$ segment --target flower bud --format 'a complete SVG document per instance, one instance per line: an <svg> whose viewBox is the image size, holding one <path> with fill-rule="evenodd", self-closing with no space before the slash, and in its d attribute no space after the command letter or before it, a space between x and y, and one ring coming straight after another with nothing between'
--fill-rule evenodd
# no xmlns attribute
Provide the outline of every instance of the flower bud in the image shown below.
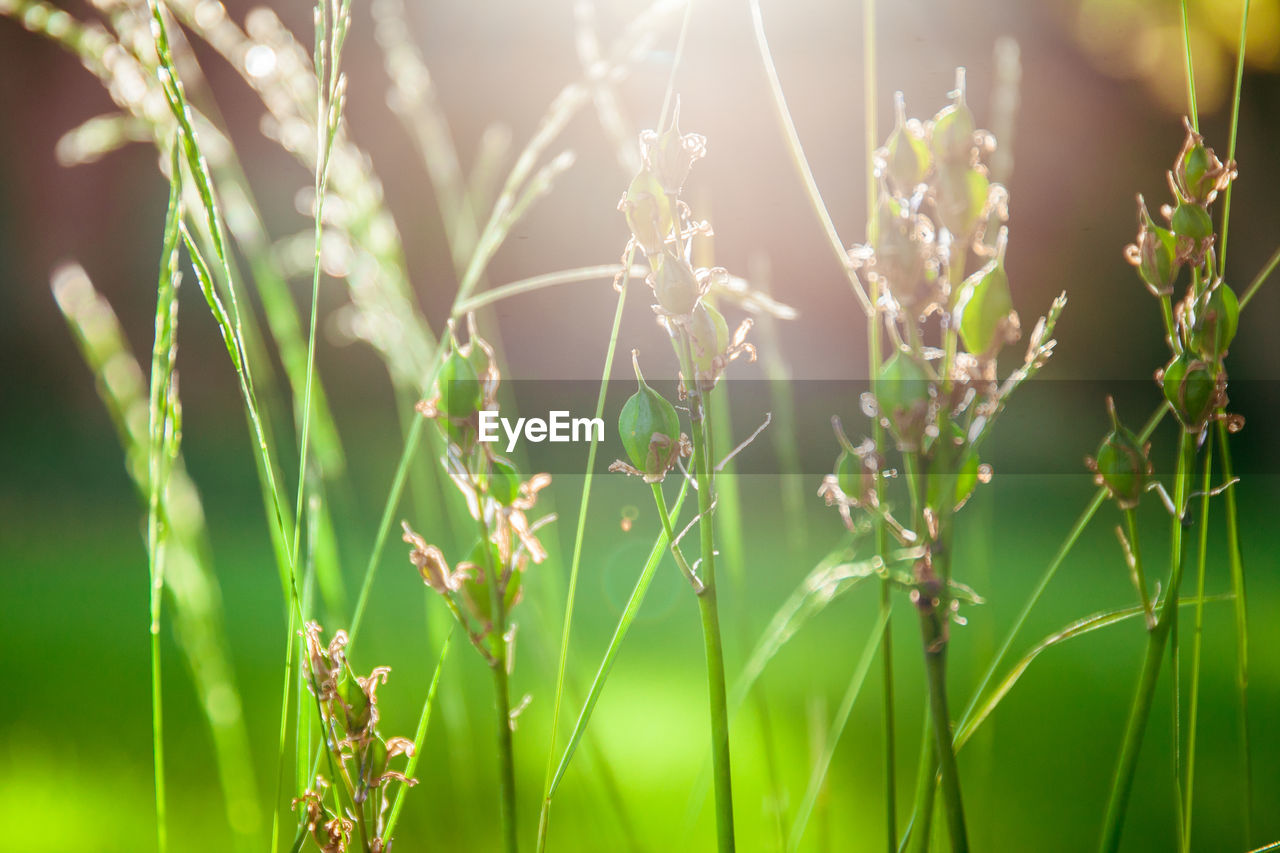
<svg viewBox="0 0 1280 853"><path fill-rule="evenodd" d="M1138 268L1140 277L1152 292L1159 295L1170 293L1181 266L1177 256L1175 236L1172 232L1157 225L1149 214L1143 198L1138 195L1139 220L1140 226L1136 243L1126 249L1126 258Z"/></svg>
<svg viewBox="0 0 1280 853"><path fill-rule="evenodd" d="M925 177L931 164L931 155L918 122L907 122L905 111L905 104L902 92L897 92L895 97L896 124L882 151L884 172L895 192L904 196L910 196Z"/></svg>
<svg viewBox="0 0 1280 853"><path fill-rule="evenodd" d="M963 282L953 317L967 350L980 358L992 357L1006 341L1013 308L1007 275L1003 265L1003 245L998 256Z"/></svg>
<svg viewBox="0 0 1280 853"><path fill-rule="evenodd" d="M986 175L979 169L967 166L945 166L938 171L936 201L940 222L960 241L966 243L973 233L987 204L990 183Z"/></svg>
<svg viewBox="0 0 1280 853"><path fill-rule="evenodd" d="M1212 149L1204 145L1203 137L1192 129L1186 120L1187 134L1174 166L1173 179L1181 198L1196 204L1207 205L1216 198L1217 193L1225 189L1235 175L1234 162L1224 165Z"/></svg>
<svg viewBox="0 0 1280 853"><path fill-rule="evenodd" d="M730 340L727 323L723 316L716 308L705 301L701 301L692 312L688 325L688 329L692 344L694 368L699 377L708 377L714 384L715 374L715 359L728 349Z"/></svg>
<svg viewBox="0 0 1280 853"><path fill-rule="evenodd" d="M697 304L702 292L695 272L691 265L682 255L667 248L656 260L657 264L649 279L659 305L666 313L674 315L683 315L691 313Z"/></svg>
<svg viewBox="0 0 1280 853"><path fill-rule="evenodd" d="M481 385L474 363L455 347L439 370L437 377L437 388L439 399L437 409L451 419L464 420L477 413L482 406L483 396Z"/></svg>
<svg viewBox="0 0 1280 853"><path fill-rule="evenodd" d="M674 218L671 200L656 177L645 168L634 177L619 206L635 239L649 257L660 254L667 238L673 229Z"/></svg>
<svg viewBox="0 0 1280 853"><path fill-rule="evenodd" d="M680 193L693 163L706 155L706 137L695 133L683 134L678 130L679 107L677 102L669 127L661 133L646 131L641 137L644 159L666 193L674 196Z"/></svg>
<svg viewBox="0 0 1280 853"><path fill-rule="evenodd" d="M1188 431L1198 431L1210 416L1217 401L1217 383L1207 363L1184 352L1174 358L1164 370L1161 382L1164 395L1177 417Z"/></svg>
<svg viewBox="0 0 1280 853"><path fill-rule="evenodd" d="M1097 452L1096 458L1085 461L1095 473L1098 483L1106 488L1121 509L1130 509L1137 506L1151 472L1151 465L1147 455L1148 447L1140 443L1136 435L1120 424L1112 398L1108 397L1107 404L1112 422L1112 431L1105 436Z"/></svg>
<svg viewBox="0 0 1280 853"><path fill-rule="evenodd" d="M953 94L954 102L941 110L934 118L931 135L931 147L934 155L943 165L967 166L971 160L974 143L975 122L971 111L965 101L964 68L957 68L957 87Z"/></svg>
<svg viewBox="0 0 1280 853"><path fill-rule="evenodd" d="M1239 302L1232 289L1219 279L1209 290L1191 302L1189 315L1189 341L1192 348L1206 360L1217 361L1225 355L1236 333L1239 314Z"/></svg>
<svg viewBox="0 0 1280 853"><path fill-rule="evenodd" d="M619 415L619 434L631 463L643 476L646 482L659 482L675 463L679 453L679 418L673 406L645 382L640 372L636 355L633 350L633 360L639 388L625 403Z"/></svg>
<svg viewBox="0 0 1280 853"><path fill-rule="evenodd" d="M897 351L882 365L876 385L876 401L880 415L888 420L890 428L899 442L914 445L919 439L924 427L930 396L930 378L922 366L908 353Z"/></svg>
<svg viewBox="0 0 1280 853"><path fill-rule="evenodd" d="M519 489L521 482L519 473L513 464L508 460L499 456L492 457L486 486L488 494L502 506L511 506L519 496Z"/></svg>

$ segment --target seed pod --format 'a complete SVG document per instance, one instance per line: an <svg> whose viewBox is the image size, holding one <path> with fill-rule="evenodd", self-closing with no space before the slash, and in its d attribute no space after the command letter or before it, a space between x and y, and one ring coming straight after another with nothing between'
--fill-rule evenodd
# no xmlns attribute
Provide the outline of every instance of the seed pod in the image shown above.
<svg viewBox="0 0 1280 853"><path fill-rule="evenodd" d="M1172 232L1178 236L1189 239L1197 243L1212 238L1214 234L1214 230L1211 218L1206 208L1192 202L1180 202L1175 209L1171 218Z"/></svg>
<svg viewBox="0 0 1280 853"><path fill-rule="evenodd" d="M648 483L661 481L669 469L674 465L679 452L679 418L673 406L645 382L639 370L637 356L633 350L633 360L639 388L625 403L619 415L619 434L630 461Z"/></svg>
<svg viewBox="0 0 1280 853"><path fill-rule="evenodd" d="M674 219L672 204L660 181L646 169L640 171L633 179L619 206L634 237L648 256L655 256L661 253L667 237L673 229Z"/></svg>
<svg viewBox="0 0 1280 853"><path fill-rule="evenodd" d="M1226 353L1236 333L1239 314L1239 302L1231 288L1219 279L1205 294L1191 303L1189 340L1191 347L1205 359L1211 361L1220 360Z"/></svg>
<svg viewBox="0 0 1280 853"><path fill-rule="evenodd" d="M918 300L918 282L925 270L923 253L915 238L915 224L905 203L887 192L882 192L870 228L869 241L875 255L875 270L887 283L894 297L904 306L913 307Z"/></svg>
<svg viewBox="0 0 1280 853"><path fill-rule="evenodd" d="M689 262L681 255L668 248L657 258L657 266L650 275L649 279L660 307L669 314L682 315L691 313L698 302L701 292L695 272Z"/></svg>
<svg viewBox="0 0 1280 853"><path fill-rule="evenodd" d="M880 415L888 420L891 431L902 444L915 445L919 440L923 431L930 397L930 378L924 369L910 354L900 351L894 353L882 366L876 386L876 401Z"/></svg>
<svg viewBox="0 0 1280 853"><path fill-rule="evenodd" d="M488 584L490 571L500 579L505 570L499 547L496 543L476 540L466 561L459 565L471 564L462 588L471 614L483 624L489 623L493 620L492 605ZM504 598L504 606L508 613L518 600L520 571L512 571L509 576ZM485 545L489 550L486 563ZM491 638L491 646L498 642Z"/></svg>
<svg viewBox="0 0 1280 853"><path fill-rule="evenodd" d="M1193 130L1188 121L1187 134L1174 166L1173 181L1182 198L1197 204L1206 205L1212 202L1219 191L1224 190L1234 176L1234 163L1224 165L1212 149L1204 144L1202 136Z"/></svg>
<svg viewBox="0 0 1280 853"><path fill-rule="evenodd" d="M978 169L967 166L961 167L945 166L938 171L936 201L940 222L960 241L966 243L972 235L987 204L990 183L986 175Z"/></svg>
<svg viewBox="0 0 1280 853"><path fill-rule="evenodd" d="M902 92L896 92L895 97L896 124L884 147L884 169L894 191L902 196L910 196L925 177L930 167L931 155L918 122L907 123L904 98Z"/></svg>
<svg viewBox="0 0 1280 853"><path fill-rule="evenodd" d="M667 193L674 196L679 194L694 162L705 156L706 138L700 134L692 133L682 134L678 128L679 106L677 102L668 128L660 133L646 131L641 138L645 161Z"/></svg>
<svg viewBox="0 0 1280 853"><path fill-rule="evenodd" d="M976 451L965 443L965 435L960 426L952 422L950 428L955 446L963 445L959 458L952 472L934 471L928 478L926 492L927 505L936 509L941 509L944 498L949 492L954 511L960 509L973 494L979 481L980 458Z"/></svg>
<svg viewBox="0 0 1280 853"><path fill-rule="evenodd" d="M931 147L934 155L942 164L967 166L971 160L974 143L975 122L971 111L965 101L964 68L957 68L957 88L953 94L954 102L941 110L934 118L931 135Z"/></svg>
<svg viewBox="0 0 1280 853"><path fill-rule="evenodd" d="M1156 224L1147 210L1143 197L1138 195L1139 220L1140 226L1136 244L1127 249L1127 258L1137 266L1141 278L1154 294L1165 294L1171 291L1180 269L1176 248L1176 239L1173 232Z"/></svg>
<svg viewBox="0 0 1280 853"><path fill-rule="evenodd" d="M1180 421L1188 431L1198 431L1211 415L1217 396L1217 383L1206 362L1183 352L1174 358L1164 370L1161 382L1164 395Z"/></svg>
<svg viewBox="0 0 1280 853"><path fill-rule="evenodd" d="M500 504L504 506L510 506L519 496L519 489L521 482L519 473L513 464L508 460L498 455L492 458L487 483L487 490L489 495Z"/></svg>
<svg viewBox="0 0 1280 853"><path fill-rule="evenodd" d="M954 313L956 323L967 350L980 358L992 357L1006 340L1006 327L1013 308L1009 286L1001 254L963 282Z"/></svg>
<svg viewBox="0 0 1280 853"><path fill-rule="evenodd" d="M1151 464L1148 458L1148 447L1141 444L1135 434L1120 424L1112 398L1108 397L1107 404L1112 422L1112 430L1104 438L1100 445L1095 459L1086 460L1089 467L1093 470L1100 485L1104 486L1120 508L1126 510L1136 507L1146 486L1151 470Z"/></svg>
<svg viewBox="0 0 1280 853"><path fill-rule="evenodd" d="M451 419L464 420L476 414L482 406L483 396L481 385L473 362L455 347L439 370L437 377L437 389L439 397L438 409Z"/></svg>
<svg viewBox="0 0 1280 853"><path fill-rule="evenodd" d="M715 359L726 351L729 345L729 330L724 318L716 308L705 301L701 301L692 312L688 327L692 343L694 367L698 375L709 377L714 383Z"/></svg>

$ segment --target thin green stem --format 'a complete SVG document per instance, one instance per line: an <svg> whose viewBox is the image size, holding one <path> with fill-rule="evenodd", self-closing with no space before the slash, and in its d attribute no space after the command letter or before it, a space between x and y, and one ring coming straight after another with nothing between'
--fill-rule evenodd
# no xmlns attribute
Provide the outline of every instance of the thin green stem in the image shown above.
<svg viewBox="0 0 1280 853"><path fill-rule="evenodd" d="M1239 114L1242 90L1250 0L1244 0L1241 16L1240 31L1237 47L1237 55L1227 156L1228 162L1234 160L1238 135ZM1224 193L1224 198L1220 232L1218 276L1225 276L1228 231L1232 196L1232 183L1228 183Z"/></svg>
<svg viewBox="0 0 1280 853"><path fill-rule="evenodd" d="M1280 246L1273 253L1264 266L1247 287L1239 300L1239 306L1242 310L1250 301L1280 263Z"/></svg>
<svg viewBox="0 0 1280 853"><path fill-rule="evenodd" d="M1191 51L1190 32L1188 17L1187 0L1180 0L1181 23L1184 45L1184 56L1188 98L1190 115L1189 116L1193 130L1198 131L1198 111L1195 84L1194 70Z"/></svg>
<svg viewBox="0 0 1280 853"><path fill-rule="evenodd" d="M1182 551L1182 515L1185 510L1189 469L1194 459L1194 437L1185 430L1180 430L1174 497L1175 516L1172 521L1170 578L1157 624L1149 633L1145 658L1126 728L1119 760L1114 775L1099 848L1102 853L1113 853L1118 850L1142 741L1145 731L1163 657L1176 611L1183 568Z"/></svg>
<svg viewBox="0 0 1280 853"><path fill-rule="evenodd" d="M1135 508L1129 507L1124 510L1128 534L1128 538L1132 563L1132 570L1137 590L1139 594L1141 604L1149 620L1148 628L1152 627L1151 621L1154 617L1153 606L1149 594L1141 552L1138 523Z"/></svg>
<svg viewBox="0 0 1280 853"><path fill-rule="evenodd" d="M669 549L680 571L696 592L700 593L704 588L702 584L687 562L678 544L660 483L654 482L651 486L663 531L667 539Z"/></svg>
<svg viewBox="0 0 1280 853"><path fill-rule="evenodd" d="M708 676L708 691L718 846L720 853L731 853L735 848L734 821L726 686L715 582L714 526L712 520L713 481L707 430L706 399L694 378L691 382L689 403L691 416L698 494L701 555L698 577L703 586L697 595L701 617ZM694 377L691 341L682 333L686 376Z"/></svg>
<svg viewBox="0 0 1280 853"><path fill-rule="evenodd" d="M490 668L493 675L496 712L496 737L499 765L499 791L501 828L504 850L508 853L518 853L516 814L516 795L508 672L508 649L506 637L506 610L501 568L493 563L493 550L489 547L490 535L482 504L478 524L492 619L490 630L497 640L492 643L492 658Z"/></svg>
<svg viewBox="0 0 1280 853"><path fill-rule="evenodd" d="M1252 805L1253 793L1249 739L1247 692L1249 679L1247 609L1244 572L1240 546L1240 538L1232 459L1228 439L1229 431L1225 420L1220 418L1217 422L1218 442L1224 480L1227 485L1224 492L1226 504L1228 555L1234 603L1237 662L1236 677L1240 759L1241 768L1244 778L1244 794L1241 800L1245 844L1249 844L1252 833Z"/></svg>
<svg viewBox="0 0 1280 853"><path fill-rule="evenodd" d="M944 807L952 849L956 853L966 853L969 847L947 701L946 682L946 662L947 640L943 635L938 612L922 613L921 622L926 644L925 661L929 687L930 711L933 724L935 748L939 766ZM932 773L927 780L932 783Z"/></svg>
<svg viewBox="0 0 1280 853"><path fill-rule="evenodd" d="M598 447L594 431L588 452L570 567L566 604L557 669L556 684L550 739L537 838L537 850L541 851L545 849L550 813L550 791L555 769L555 748L563 699L569 647L590 496ZM623 276L609 338L595 412L596 419L602 418L629 284L634 248L630 248L627 253L624 265L621 270Z"/></svg>
<svg viewBox="0 0 1280 853"><path fill-rule="evenodd" d="M449 653L456 625L449 631L442 646L438 661L432 677L414 738L414 750L407 762L404 774L412 779L420 758L433 709L437 691L444 665ZM402 783L399 788L386 825L381 837L385 846L389 847L393 841L394 831L403 807L409 786Z"/></svg>
<svg viewBox="0 0 1280 853"><path fill-rule="evenodd" d="M914 814L903 835L900 850L904 851L909 848L917 853L925 853L929 850L937 782L938 762L931 714L925 712L918 761L915 797Z"/></svg>
<svg viewBox="0 0 1280 853"><path fill-rule="evenodd" d="M1191 680L1189 697L1183 803L1182 851L1189 853L1191 846L1192 813L1196 749L1203 619L1211 490L1213 431L1206 431L1205 455L1201 483L1201 504L1198 557L1197 585L1193 642Z"/></svg>

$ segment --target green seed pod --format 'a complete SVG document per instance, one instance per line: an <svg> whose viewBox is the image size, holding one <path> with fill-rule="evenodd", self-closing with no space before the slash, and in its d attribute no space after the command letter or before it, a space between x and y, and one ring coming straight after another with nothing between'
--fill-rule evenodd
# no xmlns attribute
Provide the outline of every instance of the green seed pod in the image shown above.
<svg viewBox="0 0 1280 853"><path fill-rule="evenodd" d="M935 472L928 478L926 493L927 505L940 510L945 496L949 491L952 501L954 511L960 509L973 494L979 481L981 463L977 452L964 443L965 436L960 426L952 422L950 426L954 441L964 445L953 473Z"/></svg>
<svg viewBox="0 0 1280 853"><path fill-rule="evenodd" d="M437 389L439 397L438 410L452 419L465 420L478 412L483 403L483 395L481 385L474 364L455 347L439 370L437 377Z"/></svg>
<svg viewBox="0 0 1280 853"><path fill-rule="evenodd" d="M1112 422L1112 431L1106 435L1100 445L1095 459L1089 461L1090 466L1095 472L1100 485L1104 486L1121 509L1131 509L1136 507L1145 489L1151 470L1146 447L1142 445L1135 434L1119 423L1112 398L1108 397L1107 402Z"/></svg>
<svg viewBox="0 0 1280 853"><path fill-rule="evenodd" d="M697 304L701 294L696 275L691 265L684 257L668 248L658 257L656 269L651 273L650 281L660 307L669 314L682 315L691 313Z"/></svg>
<svg viewBox="0 0 1280 853"><path fill-rule="evenodd" d="M918 185L924 180L931 164L931 155L917 122L907 123L904 98L902 92L896 92L895 97L896 124L885 145L885 172L895 192L904 196L910 196Z"/></svg>
<svg viewBox="0 0 1280 853"><path fill-rule="evenodd" d="M694 366L699 375L713 375L714 361L719 355L725 352L729 345L729 330L724 318L716 308L705 301L700 301L692 313L688 328L692 342Z"/></svg>
<svg viewBox="0 0 1280 853"><path fill-rule="evenodd" d="M667 237L673 229L674 219L671 201L657 177L647 170L642 170L633 179L623 199L619 205L636 240L648 256L660 255Z"/></svg>
<svg viewBox="0 0 1280 853"><path fill-rule="evenodd" d="M876 401L880 416L887 419L891 430L898 441L904 444L914 445L919 441L924 427L930 396L930 378L922 366L909 354L900 351L894 353L882 366L876 385Z"/></svg>
<svg viewBox="0 0 1280 853"><path fill-rule="evenodd" d="M880 192L876 215L871 222L869 241L875 255L875 270L886 282L895 299L905 306L914 308L919 296L918 283L925 270L924 256L914 237L915 225L904 203L887 192Z"/></svg>
<svg viewBox="0 0 1280 853"><path fill-rule="evenodd" d="M1186 202L1180 202L1176 208L1171 219L1172 230L1175 235L1198 242L1211 238L1214 233L1212 221L1207 209L1194 203Z"/></svg>
<svg viewBox="0 0 1280 853"><path fill-rule="evenodd" d="M500 577L504 570L500 549L496 543L476 540L465 562L470 563L473 568L463 585L463 590L472 615L483 623L492 621L492 604L487 584L490 571ZM486 544L489 550L487 563L485 552ZM513 577L520 573L512 572Z"/></svg>
<svg viewBox="0 0 1280 853"><path fill-rule="evenodd" d="M1173 168L1173 181L1182 198L1197 204L1209 204L1219 191L1224 189L1234 175L1234 169L1224 165L1212 149L1205 145L1201 136L1188 123L1186 138Z"/></svg>
<svg viewBox="0 0 1280 853"><path fill-rule="evenodd" d="M847 450L842 450L837 459L834 470L838 485L843 492L855 500L858 500L862 492L865 467L859 458Z"/></svg>
<svg viewBox="0 0 1280 853"><path fill-rule="evenodd" d="M1162 380L1163 394L1178 418L1188 431L1198 431L1211 414L1216 401L1216 381L1207 363L1184 352L1174 358L1164 370Z"/></svg>
<svg viewBox="0 0 1280 853"><path fill-rule="evenodd" d="M975 122L971 111L965 101L964 69L960 67L957 71L957 86L952 104L942 109L934 118L931 136L931 147L934 155L942 164L967 166L971 159L974 143Z"/></svg>
<svg viewBox="0 0 1280 853"><path fill-rule="evenodd" d="M1009 285L1002 259L998 257L973 274L963 283L954 314L955 320L966 348L971 353L980 357L992 357L1005 341L1004 326L1013 309Z"/></svg>
<svg viewBox="0 0 1280 853"><path fill-rule="evenodd" d="M954 236L965 242L972 236L986 206L990 189L989 178L978 169L965 167L944 167L938 172L936 203L940 221Z"/></svg>
<svg viewBox="0 0 1280 853"><path fill-rule="evenodd" d="M1191 304L1189 341L1192 348L1206 360L1217 361L1225 355L1236 333L1239 314L1239 302L1231 288L1219 280L1209 291Z"/></svg>
<svg viewBox="0 0 1280 853"><path fill-rule="evenodd" d="M1141 278L1154 293L1162 294L1170 292L1180 269L1176 248L1176 239L1173 232L1156 224L1148 212L1143 198L1140 194L1138 198L1140 227L1136 245L1128 250L1131 262L1135 262Z"/></svg>
<svg viewBox="0 0 1280 853"><path fill-rule="evenodd" d="M679 418L673 406L645 382L640 372L636 355L633 350L633 360L639 388L625 403L619 415L619 434L630 461L649 483L660 481L675 463L679 450Z"/></svg>
<svg viewBox="0 0 1280 853"><path fill-rule="evenodd" d="M705 155L706 138L696 133L682 134L678 128L679 106L677 101L668 129L660 133L646 131L641 137L646 161L667 193L674 196L680 193L694 162Z"/></svg>
<svg viewBox="0 0 1280 853"><path fill-rule="evenodd" d="M519 472L509 460L496 456L492 459L487 482L487 490L489 495L501 505L510 506L519 496L519 489L521 482Z"/></svg>

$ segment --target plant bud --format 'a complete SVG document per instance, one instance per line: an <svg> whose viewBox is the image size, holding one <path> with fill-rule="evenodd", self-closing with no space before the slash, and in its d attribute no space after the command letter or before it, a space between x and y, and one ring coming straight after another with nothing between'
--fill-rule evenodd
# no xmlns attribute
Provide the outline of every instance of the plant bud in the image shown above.
<svg viewBox="0 0 1280 853"><path fill-rule="evenodd" d="M1192 202L1179 202L1171 218L1172 232L1177 235L1199 243L1213 237L1214 230L1211 218L1206 208Z"/></svg>
<svg viewBox="0 0 1280 853"><path fill-rule="evenodd" d="M625 403L619 415L619 434L631 463L643 476L646 482L659 482L674 464L679 453L679 418L673 406L645 382L640 372L636 356L633 350L633 360L639 388Z"/></svg>
<svg viewBox="0 0 1280 853"><path fill-rule="evenodd" d="M870 230L870 244L874 252L876 272L884 278L895 298L904 305L913 307L917 299L917 284L924 271L924 256L914 237L915 225L904 202L887 192L882 192Z"/></svg>
<svg viewBox="0 0 1280 853"><path fill-rule="evenodd" d="M494 456L491 462L487 483L487 490L489 495L500 504L504 506L511 506L519 496L519 489L521 482L519 473L513 464L508 460L499 456Z"/></svg>
<svg viewBox="0 0 1280 853"><path fill-rule="evenodd" d="M681 255L668 248L657 258L657 266L650 275L650 282L660 307L670 315L683 315L691 313L697 304L701 294L701 290L695 272L689 262Z"/></svg>
<svg viewBox="0 0 1280 853"><path fill-rule="evenodd" d="M967 350L980 358L992 357L1007 340L1006 330L1013 308L1007 275L1004 268L1002 257L997 257L964 281L954 314L955 320Z"/></svg>
<svg viewBox="0 0 1280 853"><path fill-rule="evenodd" d="M641 138L645 160L666 193L674 196L680 193L694 162L706 155L706 137L695 133L683 134L678 130L679 107L677 102L669 127L661 133L646 131Z"/></svg>
<svg viewBox="0 0 1280 853"><path fill-rule="evenodd" d="M1217 399L1217 383L1207 363L1184 352L1174 358L1164 370L1161 382L1164 395L1176 415L1188 431L1198 431L1211 414Z"/></svg>
<svg viewBox="0 0 1280 853"><path fill-rule="evenodd" d="M883 363L876 385L876 402L881 416L887 418L891 429L900 442L912 444L918 441L923 428L930 397L930 379L922 366L909 354L898 351Z"/></svg>
<svg viewBox="0 0 1280 853"><path fill-rule="evenodd" d="M705 301L701 301L692 312L688 327L692 343L694 367L698 375L708 377L714 382L714 360L728 349L730 340L727 324L723 316L716 308Z"/></svg>
<svg viewBox="0 0 1280 853"><path fill-rule="evenodd" d="M950 495L953 510L958 510L966 503L976 489L979 479L980 459L976 451L965 444L953 472L934 471L928 478L926 492L927 505L935 509L941 509L945 496ZM954 442L957 446L963 443L965 438L964 432L958 424L951 422L950 427Z"/></svg>
<svg viewBox="0 0 1280 853"><path fill-rule="evenodd" d="M477 540L467 558L459 567L468 566L463 587L463 592L471 614L483 624L487 625L493 621L492 604L488 584L491 572L500 579L505 570L499 546L495 543ZM520 571L512 571L509 576L503 606L509 611L518 602ZM489 637L490 649L495 649L501 638ZM489 554L484 552L487 545Z"/></svg>
<svg viewBox="0 0 1280 853"><path fill-rule="evenodd" d="M902 93L898 92L895 97L896 124L883 149L884 169L894 191L903 196L910 196L926 176L931 162L930 151L917 122L908 123L905 112L905 104Z"/></svg>
<svg viewBox="0 0 1280 853"><path fill-rule="evenodd" d="M1137 266L1140 276L1154 294L1165 294L1171 291L1180 269L1180 263L1177 258L1176 239L1172 232L1156 224L1148 212L1143 198L1139 194L1138 199L1140 227L1136 244L1126 250L1128 259Z"/></svg>
<svg viewBox="0 0 1280 853"><path fill-rule="evenodd" d="M482 406L483 396L481 385L473 362L455 347L439 370L437 377L437 389L439 397L438 409L451 419L464 420L476 414Z"/></svg>
<svg viewBox="0 0 1280 853"><path fill-rule="evenodd" d="M1182 198L1193 203L1207 205L1214 200L1218 192L1224 190L1235 175L1234 163L1224 165L1216 155L1212 148L1205 146L1201 135L1193 130L1186 120L1187 134L1174 166L1173 175L1174 184Z"/></svg>
<svg viewBox="0 0 1280 853"><path fill-rule="evenodd" d="M941 110L934 118L931 136L931 145L934 156L944 165L967 166L971 160L974 143L975 122L971 111L965 101L964 68L957 68L957 88L953 94L954 102Z"/></svg>
<svg viewBox="0 0 1280 853"><path fill-rule="evenodd" d="M1112 431L1105 436L1097 452L1096 458L1087 461L1100 485L1104 486L1121 509L1130 509L1136 507L1146 486L1152 468L1147 455L1147 447L1142 445L1135 434L1119 423L1112 398L1108 397L1107 402L1112 422Z"/></svg>
<svg viewBox="0 0 1280 853"><path fill-rule="evenodd" d="M987 204L990 183L986 175L978 169L966 165L962 167L949 166L941 168L938 173L936 203L940 221L960 242L967 243L972 235Z"/></svg>
<svg viewBox="0 0 1280 853"><path fill-rule="evenodd" d="M1225 355L1236 333L1239 314L1239 302L1231 288L1219 279L1209 290L1198 299L1191 303L1189 340L1192 348L1206 360L1217 361Z"/></svg>
<svg viewBox="0 0 1280 853"><path fill-rule="evenodd" d="M658 179L645 168L636 175L619 205L636 240L648 256L659 255L674 224L674 217L671 201Z"/></svg>

